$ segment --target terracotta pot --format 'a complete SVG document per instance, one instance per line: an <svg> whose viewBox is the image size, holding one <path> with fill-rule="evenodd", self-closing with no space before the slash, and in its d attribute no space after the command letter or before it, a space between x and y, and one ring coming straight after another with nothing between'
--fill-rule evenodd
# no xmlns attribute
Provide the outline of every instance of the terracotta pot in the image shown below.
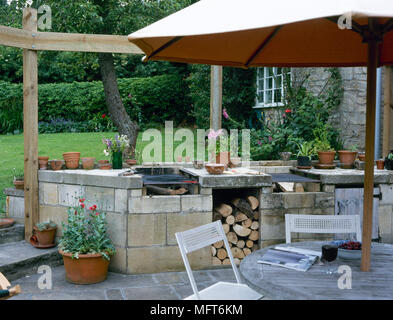
<svg viewBox="0 0 393 320"><path fill-rule="evenodd" d="M14 182L13 182L16 189L24 189L24 180L14 180Z"/></svg>
<svg viewBox="0 0 393 320"><path fill-rule="evenodd" d="M365 154L358 154L358 157L359 161L365 161Z"/></svg>
<svg viewBox="0 0 393 320"><path fill-rule="evenodd" d="M64 265L66 276L66 280L72 283L77 284L92 284L104 281L107 277L109 261L103 258L101 254L79 254L79 259L71 259L72 253L66 253L59 249L59 253L63 256Z"/></svg>
<svg viewBox="0 0 393 320"><path fill-rule="evenodd" d="M383 170L384 168L384 160L378 160L376 161L377 169L379 170Z"/></svg>
<svg viewBox="0 0 393 320"><path fill-rule="evenodd" d="M106 164L99 164L99 169L104 170L108 170L112 169L112 165L108 163Z"/></svg>
<svg viewBox="0 0 393 320"><path fill-rule="evenodd" d="M79 167L80 153L81 152L65 152L67 153L63 153L63 157L66 163L66 167L69 169L76 169Z"/></svg>
<svg viewBox="0 0 393 320"><path fill-rule="evenodd" d="M280 152L280 156L282 161L289 161L292 154L291 152Z"/></svg>
<svg viewBox="0 0 393 320"><path fill-rule="evenodd" d="M5 228L12 226L15 222L15 220L11 218L0 218L0 229Z"/></svg>
<svg viewBox="0 0 393 320"><path fill-rule="evenodd" d="M133 159L128 159L127 158L126 163L131 166L133 165L136 165L137 164L137 160Z"/></svg>
<svg viewBox="0 0 393 320"><path fill-rule="evenodd" d="M42 170L47 170L48 166L48 163L49 157L38 157L39 165L39 169Z"/></svg>
<svg viewBox="0 0 393 320"><path fill-rule="evenodd" d="M340 150L339 152L338 150L340 164L349 165L353 165L355 160L357 156L357 152L355 151L356 152L345 150Z"/></svg>
<svg viewBox="0 0 393 320"><path fill-rule="evenodd" d="M96 158L92 157L84 157L82 158L81 158L83 169L94 169L94 166Z"/></svg>
<svg viewBox="0 0 393 320"><path fill-rule="evenodd" d="M224 164L227 168L230 161L230 152L219 152L216 156L216 163L219 164Z"/></svg>
<svg viewBox="0 0 393 320"><path fill-rule="evenodd" d="M33 228L39 244L42 245L49 245L54 243L55 236L57 228L53 228L47 229L40 231L35 225Z"/></svg>
<svg viewBox="0 0 393 320"><path fill-rule="evenodd" d="M231 156L229 163L229 167L232 168L239 167L241 165L241 161L242 161L240 157L236 157L232 158Z"/></svg>
<svg viewBox="0 0 393 320"><path fill-rule="evenodd" d="M52 160L50 161L50 165L52 169L52 170L57 171L57 170L61 170L63 165L64 165L64 160L59 160L55 159L57 160Z"/></svg>
<svg viewBox="0 0 393 320"><path fill-rule="evenodd" d="M319 163L322 164L333 164L335 155L337 153L334 151L318 151Z"/></svg>
<svg viewBox="0 0 393 320"><path fill-rule="evenodd" d="M225 169L225 165L224 164L220 164L216 163L217 164L212 163L210 164L206 164L205 167L209 174L222 174Z"/></svg>
<svg viewBox="0 0 393 320"><path fill-rule="evenodd" d="M109 164L109 160L98 160L98 164Z"/></svg>

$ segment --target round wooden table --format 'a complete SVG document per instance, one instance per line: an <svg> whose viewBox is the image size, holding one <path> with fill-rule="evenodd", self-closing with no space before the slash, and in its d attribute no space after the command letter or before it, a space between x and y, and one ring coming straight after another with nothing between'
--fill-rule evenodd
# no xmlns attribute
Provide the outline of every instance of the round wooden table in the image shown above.
<svg viewBox="0 0 393 320"><path fill-rule="evenodd" d="M257 262L268 249L276 246L263 248L254 252L241 261L240 268L240 272L246 284L257 291L272 299L328 300L335 299L343 300L348 299L393 299L393 245L377 243L373 242L371 252L371 265L370 272L360 272L360 260L344 260L339 258L331 264L335 267L336 272L332 274L326 274L327 269L326 265L316 263L306 272L288 269L283 267L261 264ZM281 244L278 246L289 246L313 250L321 252L322 245L327 244L327 241L311 241L309 242L303 242L287 244ZM350 276L346 272L339 274L336 269L341 265L346 265L350 267L352 275L351 280L352 284L350 289L340 289L338 283L349 284L345 281L339 281L339 277Z"/></svg>

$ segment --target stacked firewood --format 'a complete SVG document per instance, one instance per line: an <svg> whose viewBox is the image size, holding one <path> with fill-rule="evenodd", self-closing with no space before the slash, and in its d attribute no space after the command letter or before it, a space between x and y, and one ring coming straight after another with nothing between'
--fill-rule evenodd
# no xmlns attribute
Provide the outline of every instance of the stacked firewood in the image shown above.
<svg viewBox="0 0 393 320"><path fill-rule="evenodd" d="M257 198L251 195L244 198L235 198L230 201L230 203L221 203L214 207L213 217L213 221L221 220L226 236L228 240L235 263L239 264L242 259L254 251L258 249L259 229L259 202ZM212 244L213 265L226 265L231 263L223 241Z"/></svg>

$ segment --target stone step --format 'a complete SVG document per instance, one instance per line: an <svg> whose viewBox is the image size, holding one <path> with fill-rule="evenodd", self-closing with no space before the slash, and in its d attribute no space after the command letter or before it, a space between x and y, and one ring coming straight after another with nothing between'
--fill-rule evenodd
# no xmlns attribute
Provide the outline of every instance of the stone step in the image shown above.
<svg viewBox="0 0 393 320"><path fill-rule="evenodd" d="M5 228L0 229L0 245L3 244L13 242L20 241L24 239L24 225L22 224L14 224L13 226Z"/></svg>
<svg viewBox="0 0 393 320"><path fill-rule="evenodd" d="M10 281L29 275L36 274L39 266L43 265L47 265L52 267L60 265L63 263L62 258L58 251L57 247L46 249L38 249L27 243L24 241L19 241L0 245L0 270L7 278Z"/></svg>

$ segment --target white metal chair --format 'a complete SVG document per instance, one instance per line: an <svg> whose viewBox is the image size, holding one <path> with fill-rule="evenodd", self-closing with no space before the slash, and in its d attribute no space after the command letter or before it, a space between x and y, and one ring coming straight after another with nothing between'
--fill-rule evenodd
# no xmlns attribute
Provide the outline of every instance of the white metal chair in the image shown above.
<svg viewBox="0 0 393 320"><path fill-rule="evenodd" d="M291 232L308 233L355 233L357 241L361 241L361 236L360 219L359 215L314 215L292 214L285 214L286 243L291 243Z"/></svg>
<svg viewBox="0 0 393 320"><path fill-rule="evenodd" d="M258 300L264 296L260 294L241 282L240 275L235 264L231 250L220 220L211 223L175 234L184 263L194 294L184 299L185 300ZM222 282L218 282L209 287L199 291L196 284L187 256L187 254L215 243L222 240L223 240L228 255L237 281L237 283Z"/></svg>

